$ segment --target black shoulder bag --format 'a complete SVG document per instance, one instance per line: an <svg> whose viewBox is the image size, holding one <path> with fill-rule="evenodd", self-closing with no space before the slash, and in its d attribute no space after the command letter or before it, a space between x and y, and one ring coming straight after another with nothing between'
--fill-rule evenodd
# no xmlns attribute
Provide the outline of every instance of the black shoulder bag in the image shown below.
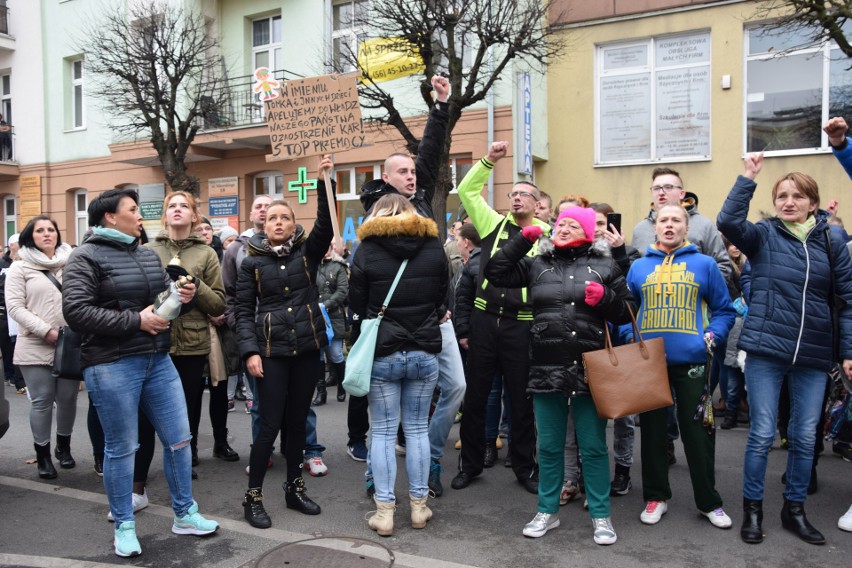
<svg viewBox="0 0 852 568"><path fill-rule="evenodd" d="M58 330L58 337L55 349L53 377L82 381L84 379L81 368L81 350L82 336L66 325L62 327ZM57 288L61 294L62 288L61 284L48 269L41 271Z"/></svg>

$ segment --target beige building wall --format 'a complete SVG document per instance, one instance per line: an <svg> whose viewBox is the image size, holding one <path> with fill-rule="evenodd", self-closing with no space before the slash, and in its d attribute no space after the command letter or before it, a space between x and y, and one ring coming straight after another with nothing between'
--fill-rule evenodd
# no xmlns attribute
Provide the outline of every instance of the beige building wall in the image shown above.
<svg viewBox="0 0 852 568"><path fill-rule="evenodd" d="M568 35L572 43L570 54L552 65L549 74L549 160L538 167L536 183L556 199L565 194L583 194L593 201L606 201L623 214L623 224L629 241L634 225L649 212L651 173L657 164L600 167L595 165L595 45L692 31L709 30L711 37L711 160L662 164L680 171L687 191L695 192L700 198L699 212L714 220L736 176L742 172L744 113L744 27L755 17L755 2L719 2L701 7L696 4L646 16L630 16L571 25L560 32ZM828 150L800 152L796 155L767 157L750 212L750 219L757 219L758 209L772 210L770 191L776 179L788 171L803 171L818 181L823 206L833 197L840 201L839 217L846 218L852 228L852 183ZM731 76L732 86L726 90L719 85L724 75Z"/></svg>

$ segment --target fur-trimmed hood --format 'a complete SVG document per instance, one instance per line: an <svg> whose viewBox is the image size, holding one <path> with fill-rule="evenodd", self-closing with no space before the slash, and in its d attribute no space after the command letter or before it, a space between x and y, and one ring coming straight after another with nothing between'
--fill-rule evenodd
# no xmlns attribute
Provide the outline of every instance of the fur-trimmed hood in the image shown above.
<svg viewBox="0 0 852 568"><path fill-rule="evenodd" d="M565 255L569 256L575 253L573 251L584 253L587 251L593 256L606 257L612 256L610 247L607 241L600 239L594 241L586 245L582 245L573 249L556 249L550 237L543 237L542 236L538 242L537 254L541 256Z"/></svg>
<svg viewBox="0 0 852 568"><path fill-rule="evenodd" d="M426 240L432 238L437 238L438 234L437 226L433 219L422 217L412 212L389 217L379 217L371 219L360 226L357 232L358 239L362 241L372 240L399 258L412 258L420 249Z"/></svg>

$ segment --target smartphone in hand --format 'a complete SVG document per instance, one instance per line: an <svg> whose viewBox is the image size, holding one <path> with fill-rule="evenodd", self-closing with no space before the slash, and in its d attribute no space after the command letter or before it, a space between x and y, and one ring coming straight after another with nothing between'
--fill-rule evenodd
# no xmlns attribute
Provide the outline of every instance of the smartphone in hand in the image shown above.
<svg viewBox="0 0 852 568"><path fill-rule="evenodd" d="M606 217L607 217L607 227L608 231L612 225L620 235L622 231L621 224L622 215L619 213L608 213Z"/></svg>

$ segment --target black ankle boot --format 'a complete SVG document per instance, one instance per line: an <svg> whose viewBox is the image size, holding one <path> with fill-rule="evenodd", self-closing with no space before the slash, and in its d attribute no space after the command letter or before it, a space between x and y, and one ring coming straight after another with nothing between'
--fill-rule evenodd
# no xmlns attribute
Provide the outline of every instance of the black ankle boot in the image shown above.
<svg viewBox="0 0 852 568"><path fill-rule="evenodd" d="M213 456L228 462L232 462L239 461L239 454L231 448L226 439L214 442L213 452Z"/></svg>
<svg viewBox="0 0 852 568"><path fill-rule="evenodd" d="M494 466L497 460L498 455L498 451L496 445L496 440L486 440L485 450L483 464L483 468L490 468Z"/></svg>
<svg viewBox="0 0 852 568"><path fill-rule="evenodd" d="M271 527L271 520L266 512L262 502L263 497L261 488L252 488L245 493L243 505L245 518L252 527L265 529Z"/></svg>
<svg viewBox="0 0 852 568"><path fill-rule="evenodd" d="M338 378L336 372L336 370L333 363L327 362L326 361L325 372L323 376L325 380L325 387L331 387L336 386L339 382L343 380L342 376Z"/></svg>
<svg viewBox="0 0 852 568"><path fill-rule="evenodd" d="M57 472L52 462L50 451L50 443L42 446L34 443L37 459L37 464L38 474L41 479L53 479L57 477Z"/></svg>
<svg viewBox="0 0 852 568"><path fill-rule="evenodd" d="M744 518L741 530L741 537L744 542L752 544L763 542L762 522L763 518L762 500L752 500L744 498L743 502Z"/></svg>
<svg viewBox="0 0 852 568"><path fill-rule="evenodd" d="M304 514L311 515L317 515L321 513L321 508L307 496L303 478L299 477L290 482L284 484L286 507L297 510Z"/></svg>
<svg viewBox="0 0 852 568"><path fill-rule="evenodd" d="M785 498L781 513L781 519L783 528L795 534L804 541L811 544L825 544L825 537L808 522L805 513L803 503L790 502Z"/></svg>
<svg viewBox="0 0 852 568"><path fill-rule="evenodd" d="M326 404L327 400L327 396L326 381L324 376L317 382L316 391L316 395L312 402L312 406L320 406Z"/></svg>
<svg viewBox="0 0 852 568"><path fill-rule="evenodd" d="M76 463L70 452L70 436L63 436L57 434L56 443L55 456L59 462L61 468L66 469L70 469L75 467Z"/></svg>
<svg viewBox="0 0 852 568"><path fill-rule="evenodd" d="M346 399L346 392L343 387L342 384L345 377L345 369L346 365L345 361L340 363L333 363L332 365L334 370L333 372L337 377L337 395L336 397L339 402L344 402Z"/></svg>

